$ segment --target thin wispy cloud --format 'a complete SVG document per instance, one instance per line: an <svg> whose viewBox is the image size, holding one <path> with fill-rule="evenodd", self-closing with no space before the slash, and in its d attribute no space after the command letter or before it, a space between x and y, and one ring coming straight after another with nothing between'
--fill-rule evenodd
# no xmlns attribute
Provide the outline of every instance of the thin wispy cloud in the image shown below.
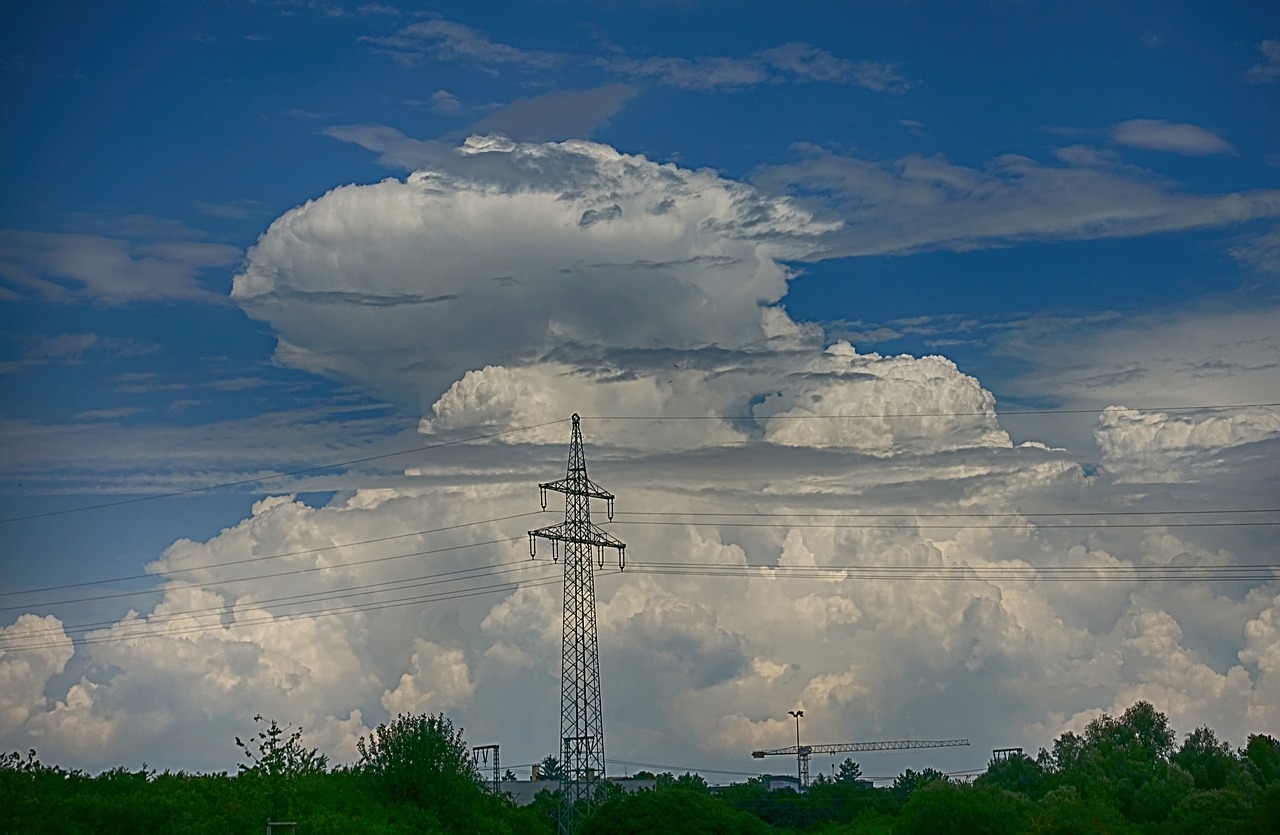
<svg viewBox="0 0 1280 835"><path fill-rule="evenodd" d="M504 65L531 71L587 63L624 78L653 81L674 88L704 90L730 90L785 81L832 83L857 87L877 92L903 93L920 84L903 76L895 64L849 60L812 45L800 42L791 42L746 56L702 55L693 56L637 55L615 47L593 55L527 49L493 40L476 28L450 21L439 19L411 24L386 37L365 36L361 39L387 50L404 66L416 66L424 59L466 63L491 73Z"/></svg>
<svg viewBox="0 0 1280 835"><path fill-rule="evenodd" d="M1263 84L1273 83L1280 79L1280 40L1274 39L1269 39L1261 42L1257 48L1261 54L1262 60L1245 71L1245 78L1251 82Z"/></svg>
<svg viewBox="0 0 1280 835"><path fill-rule="evenodd" d="M1116 125L1111 132L1111 140L1119 144L1151 150L1172 152L1190 156L1202 156L1235 151L1231 145L1215 133L1199 126L1152 119L1134 119Z"/></svg>

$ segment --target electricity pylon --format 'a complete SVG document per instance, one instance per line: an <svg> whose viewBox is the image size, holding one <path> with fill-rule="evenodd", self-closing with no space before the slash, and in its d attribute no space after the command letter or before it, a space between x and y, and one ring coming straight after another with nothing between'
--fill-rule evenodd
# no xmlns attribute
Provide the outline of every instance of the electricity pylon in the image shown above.
<svg viewBox="0 0 1280 835"><path fill-rule="evenodd" d="M625 566L625 544L590 522L590 498L606 500L609 520L613 518L614 496L588 478L578 413L572 416L572 433L566 478L539 484L543 511L547 505L547 490L565 494L565 514L563 523L529 531L531 557L536 555L537 537L551 541L553 559L559 559L562 543L564 577L560 738L562 745L561 811L558 829L560 835L574 835L580 803L587 808L596 800L596 789L605 777L604 742L593 572L595 565L603 569L605 548L617 549L619 569Z"/></svg>

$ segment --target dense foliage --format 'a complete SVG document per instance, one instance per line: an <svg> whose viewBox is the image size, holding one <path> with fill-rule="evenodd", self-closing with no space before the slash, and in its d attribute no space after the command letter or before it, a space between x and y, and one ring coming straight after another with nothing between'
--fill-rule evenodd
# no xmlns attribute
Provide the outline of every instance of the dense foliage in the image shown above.
<svg viewBox="0 0 1280 835"><path fill-rule="evenodd" d="M818 835L911 835L915 833L1078 833L1132 835L1151 833L1280 833L1280 739L1254 734L1238 751L1201 726L1179 741L1165 716L1141 701L1118 717L1102 715L1078 733L1064 733L1035 757L1017 755L994 760L973 783L958 782L932 769L903 771L890 787L876 788L862 780L859 764L846 759L831 777L817 778L807 792L769 791L763 778L712 789L699 775L645 774L656 780L656 789L626 796L615 788L581 821L583 835L808 832ZM297 821L299 833L554 833L558 799L544 792L526 809L488 792L469 755L462 733L443 715L402 715L360 740L356 766L331 768L323 756L301 744L302 732L256 716L259 727L247 740L235 739L245 758L235 776L113 770L94 776L40 763L33 752L0 754L0 833L261 833L267 820ZM557 771L559 764L548 757L543 770Z"/></svg>
<svg viewBox="0 0 1280 835"><path fill-rule="evenodd" d="M519 809L508 799L494 796L483 789L461 734L444 715L401 716L360 740L361 761L355 766L330 769L324 757L301 745L301 731L283 728L273 720L251 737L234 741L245 757L235 777L117 769L94 776L39 763L33 750L24 757L16 753L0 754L0 833L255 833L263 833L267 821L293 821L304 835L423 833L441 835L452 833L551 833L555 829L534 809Z"/></svg>

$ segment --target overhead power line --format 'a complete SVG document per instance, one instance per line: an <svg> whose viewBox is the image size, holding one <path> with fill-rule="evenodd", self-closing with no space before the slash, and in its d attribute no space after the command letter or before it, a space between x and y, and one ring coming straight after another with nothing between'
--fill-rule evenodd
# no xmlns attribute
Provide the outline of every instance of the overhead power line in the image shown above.
<svg viewBox="0 0 1280 835"><path fill-rule="evenodd" d="M912 565L844 565L802 566L630 561L627 572L672 576L765 577L772 579L938 581L960 582L997 580L1033 582L1107 582L1130 581L1159 582L1266 581L1280 578L1280 564L1172 566L1053 566L981 565L928 566Z"/></svg>
<svg viewBox="0 0 1280 835"><path fill-rule="evenodd" d="M406 578L277 597L254 599L247 602L250 606L258 607L274 604L295 605L376 594L472 579L479 576L503 574L540 567L526 558L493 565L482 565ZM225 612L240 602L236 602L180 611L172 611L148 617L148 623L155 624L207 614ZM46 630L35 630L24 633L23 638L46 633L50 635L80 633L101 629L118 623L119 618L99 621L64 625ZM184 586L174 590L179 591L200 586Z"/></svg>
<svg viewBox="0 0 1280 835"><path fill-rule="evenodd" d="M206 588L234 583L248 582L323 571L347 569L353 566L372 564L447 552L488 545L511 543L524 540L526 536L517 536L508 538L461 544L395 555L360 560L329 566L314 566L246 577L220 579L215 581L187 585L182 588ZM48 606L142 595L155 593L161 589L150 589L140 591L124 592L58 601L50 601L33 604L12 605L0 608L0 612L26 608L35 605Z"/></svg>
<svg viewBox="0 0 1280 835"><path fill-rule="evenodd" d="M136 621L139 629L131 633L97 636L77 641L77 645L91 645L190 635L300 619L310 617L325 617L362 612L378 611L415 605L457 600L486 595L513 591L523 588L542 586L560 582L558 576L521 582L507 582L458 590L453 592L441 592L398 599L324 609L310 610L279 615L267 613L260 617L231 622L227 624L201 625L155 631L146 630L147 621ZM6 646L4 650L12 652L48 648L49 641ZM618 572L605 571L605 575Z"/></svg>
<svg viewBox="0 0 1280 835"><path fill-rule="evenodd" d="M740 421L873 419L894 418L965 417L998 417L1014 415L1027 416L1075 414L1099 414L1104 410L1100 408L1083 408L1079 409L1039 409L954 412L923 412L876 414L872 413L850 414L789 414L767 415L746 414L740 415L609 415L583 416L583 420L616 421L701 421L705 420ZM1244 403L1230 404L1125 408L1129 411L1142 413L1157 412L1220 411L1254 408L1271 408L1280 407L1280 403Z"/></svg>
<svg viewBox="0 0 1280 835"><path fill-rule="evenodd" d="M721 527L736 527L904 530L999 529L1024 530L1028 525L935 524L931 525L853 523L846 524L789 522L758 523L731 521L743 518L777 519L844 518L1015 518L1020 514L963 512L897 513L856 512L828 513L791 513L688 511L616 511L615 516L666 516L691 518L629 520L618 518L612 524L679 526L700 524ZM417 536L424 536L538 515L540 511L521 513L333 545L165 570L161 575L146 573L0 593L0 599L140 580L169 580L178 575L380 543ZM514 537L347 562L339 566L313 567L212 581L189 587L204 588L230 583L247 582L315 571L423 556L471 547L517 541L520 537ZM1143 511L1082 511L1022 513L1025 518L1078 517L1118 517L1217 514L1226 515L1280 513L1280 508L1236 509L1235 508ZM1238 527L1277 526L1280 521L1244 521L1227 522L1073 523L1069 524L1029 523L1037 529L1112 529L1163 527ZM17 610L36 606L51 606L144 596L156 593L158 588L150 588L0 606L0 612Z"/></svg>
<svg viewBox="0 0 1280 835"><path fill-rule="evenodd" d="M17 591L0 592L0 598L24 594L34 594L80 587L118 583L142 579L153 579L215 568L266 561L294 556L318 553L345 548L391 541L416 536L426 535L515 519L540 514L539 510L462 523L435 528L333 545L227 561L203 564L196 566L166 570L162 575L144 573L105 579L78 582ZM129 592L118 596L149 593L148 591ZM0 607L1 611L19 607ZM66 602L82 602L78 600Z"/></svg>
<svg viewBox="0 0 1280 835"><path fill-rule="evenodd" d="M702 523L719 527L852 529L926 530L979 529L1025 529L1032 523L1022 524L878 524L858 523L844 524L820 523L715 521L717 522ZM1033 524L1036 529L1097 529L1215 527L1257 527L1280 526L1280 521L1247 521L1203 522L1104 523L1090 524L1075 523L1061 524ZM634 520L614 519L612 525L642 525L675 526L696 524L688 521L674 520Z"/></svg>
<svg viewBox="0 0 1280 835"><path fill-rule="evenodd" d="M615 511L615 516L741 517L766 518L1033 518L1056 517L1120 517L1174 515L1280 513L1280 508L1238 509L1200 509L1128 511L1047 511L985 512L905 512L843 511L834 513L794 511L790 512L769 512L753 511L749 512L691 511L674 510L670 511Z"/></svg>
<svg viewBox="0 0 1280 835"><path fill-rule="evenodd" d="M208 485L181 490L135 497L41 513L0 519L1 524L58 516L188 495L231 487L243 486L399 456L492 438L566 422L566 418L470 436L402 450L338 462L334 462L270 475Z"/></svg>

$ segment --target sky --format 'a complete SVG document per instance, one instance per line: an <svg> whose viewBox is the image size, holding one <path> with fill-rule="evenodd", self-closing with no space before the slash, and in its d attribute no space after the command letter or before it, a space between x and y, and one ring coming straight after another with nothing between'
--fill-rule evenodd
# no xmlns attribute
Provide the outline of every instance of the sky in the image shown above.
<svg viewBox="0 0 1280 835"><path fill-rule="evenodd" d="M793 767L749 752L793 743L798 708L805 742L969 738L969 748L862 755L867 776L890 779L904 768L982 769L992 748L1049 746L1056 735L1147 698L1184 733L1204 723L1237 746L1251 733L1280 734L1280 572L1272 539L1280 509L1280 9L1270 2L744 2L681 0L493 3L145 2L21 4L0 14L1 151L9 161L0 198L0 743L67 767L230 770L255 714L293 725L334 762L354 762L358 737L401 712L446 712L476 745L499 743L504 764L532 764L559 748L560 565L529 556L526 531L553 523L562 504L540 509L536 485L564 473L571 413L581 414L590 477L618 496L610 533L627 542L627 569L602 568L595 581L609 772L652 766L702 770L715 783Z"/></svg>

